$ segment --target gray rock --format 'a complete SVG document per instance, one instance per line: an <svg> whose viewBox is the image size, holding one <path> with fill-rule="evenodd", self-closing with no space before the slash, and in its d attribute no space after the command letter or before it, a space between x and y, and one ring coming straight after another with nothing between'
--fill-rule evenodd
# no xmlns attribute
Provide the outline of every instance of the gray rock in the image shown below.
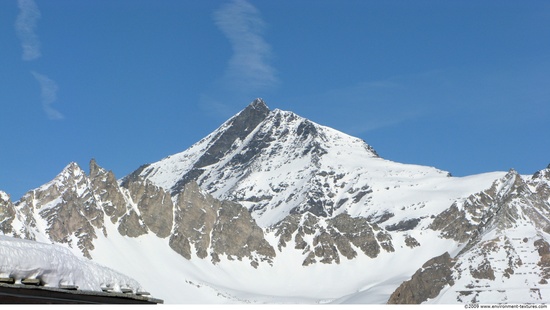
<svg viewBox="0 0 550 310"><path fill-rule="evenodd" d="M112 223L116 223L126 212L127 208L127 202L123 195L113 172L104 169L97 165L95 159L92 159L89 164L90 168L90 172L89 176L92 191L100 198L98 203L104 211L111 219Z"/></svg>
<svg viewBox="0 0 550 310"><path fill-rule="evenodd" d="M360 217L353 218L347 214L343 213L328 221L329 223L333 225L337 232L341 233L345 237L355 246L361 249L364 254L372 258L377 257L380 252L380 241L384 242L388 245L387 249L392 248L391 243L391 237L384 233L378 235L381 239L379 241L374 232L373 226L364 218Z"/></svg>
<svg viewBox="0 0 550 310"><path fill-rule="evenodd" d="M13 228L12 223L15 217L16 213L15 209L11 200L9 196L5 192L0 192L0 231L5 235L13 233Z"/></svg>
<svg viewBox="0 0 550 310"><path fill-rule="evenodd" d="M403 220L398 223L386 226L386 230L391 231L405 231L414 229L418 224L420 222L420 218L415 218L411 219Z"/></svg>
<svg viewBox="0 0 550 310"><path fill-rule="evenodd" d="M153 185L149 180L145 180L141 178L136 178L138 179L128 182L126 185L131 198L138 208L143 222L148 228L151 231L161 238L165 238L171 235L170 234L173 226L173 205L170 194L160 187Z"/></svg>
<svg viewBox="0 0 550 310"><path fill-rule="evenodd" d="M473 277L477 279L482 279L495 280L495 274L492 266L488 259L485 258L478 266L470 266L470 272Z"/></svg>
<svg viewBox="0 0 550 310"><path fill-rule="evenodd" d="M501 230L517 227L521 221L527 221L534 224L538 228L546 232L550 232L550 202L544 195L549 192L545 169L527 182L515 171L511 170L502 179L496 180L489 189L470 196L462 202L456 202L448 209L436 216L429 228L440 231L441 236L468 244L463 251L467 250L476 243L484 232L493 229ZM537 189L533 192L531 188Z"/></svg>
<svg viewBox="0 0 550 310"><path fill-rule="evenodd" d="M19 231L15 230L12 233L14 237L31 240L35 240L35 232L37 228L36 221L34 217L34 213L35 209L32 203L35 195L32 190L24 195L21 199L14 204L18 219L22 223L22 227Z"/></svg>
<svg viewBox="0 0 550 310"><path fill-rule="evenodd" d="M251 216L247 209L235 203L226 201L219 201L201 191L196 182L189 182L177 197L175 209L175 227L169 241L170 246L178 253L189 260L192 256L192 248L196 248L196 255L200 258L205 258L209 255L214 263L219 262L223 254L230 259L242 260L244 258L250 259L252 266L257 267L259 263L263 261L271 262L276 253L272 246L265 240L263 230L259 227Z"/></svg>
<svg viewBox="0 0 550 310"><path fill-rule="evenodd" d="M386 232L381 230L375 234L374 228L366 219L361 217L353 218L347 214L343 213L333 218L327 219L308 212L304 214L292 214L288 216L282 221L272 227L278 240L278 248L280 252L286 246L288 242L294 238L295 248L302 251L306 256L305 260L301 264L305 266L319 262L327 264L334 263L340 263L340 255L348 259L353 259L358 255L354 248L360 249L366 255L372 258L376 257L380 253L381 248L389 252L394 251L390 235ZM312 238L306 238L306 235L313 236L311 243L304 241ZM324 225L319 222L326 221Z"/></svg>
<svg viewBox="0 0 550 310"><path fill-rule="evenodd" d="M256 98L250 105L229 121L228 128L217 136L213 138L213 142L195 164L192 169L177 182L171 190L175 193L181 192L188 182L195 180L196 181L203 172L201 168L218 162L230 149L234 144L236 140L243 140L266 118L270 111L263 100ZM259 145L255 146L251 146L248 151L239 158L232 159L241 163L247 163L262 146ZM262 144L263 139L255 139L257 143Z"/></svg>
<svg viewBox="0 0 550 310"><path fill-rule="evenodd" d="M405 245L411 248L417 247L421 245L415 238L409 235L407 235L405 239Z"/></svg>
<svg viewBox="0 0 550 310"><path fill-rule="evenodd" d="M17 208L22 211L25 219L32 218L35 211L47 222L46 232L52 242L65 243L72 247L72 236L76 237L76 245L86 257L90 258L89 252L94 249L93 240L97 237L95 232L96 228L106 233L103 223L104 212L98 204L90 188L89 180L83 170L75 163L71 163L52 181L45 185L26 194L17 204ZM33 219L25 221L29 231L37 227Z"/></svg>
<svg viewBox="0 0 550 310"><path fill-rule="evenodd" d="M229 256L234 256L239 259L247 257L257 262L257 260L272 262L272 258L275 257L275 252L272 246L265 240L263 230L259 227L251 216L247 209L234 202L223 201L218 211L218 218L215 226L212 232L212 245L213 251L219 254L225 254Z"/></svg>
<svg viewBox="0 0 550 310"><path fill-rule="evenodd" d="M454 281L452 277L453 273L452 268L455 262L446 251L445 253L429 260L412 276L410 280L404 282L393 292L388 301L388 304L419 304L431 298L435 298L446 285L454 285Z"/></svg>
<svg viewBox="0 0 550 310"><path fill-rule="evenodd" d="M121 235L135 238L148 232L147 226L142 222L142 220L134 210L130 209L120 218L118 227L117 229Z"/></svg>
<svg viewBox="0 0 550 310"><path fill-rule="evenodd" d="M175 208L175 220L174 231L170 238L170 245L174 250L187 259L191 259L191 244L193 244L196 250L196 255L200 258L207 258L211 242L210 237L217 218L217 208L213 205L217 202L209 196L202 194L202 192L195 182L190 182L177 197Z"/></svg>
<svg viewBox="0 0 550 310"><path fill-rule="evenodd" d="M540 257L539 261L537 265L540 267L541 271L541 278L542 276L541 283L546 284L550 278L550 244L543 239L538 239L534 241L534 244Z"/></svg>

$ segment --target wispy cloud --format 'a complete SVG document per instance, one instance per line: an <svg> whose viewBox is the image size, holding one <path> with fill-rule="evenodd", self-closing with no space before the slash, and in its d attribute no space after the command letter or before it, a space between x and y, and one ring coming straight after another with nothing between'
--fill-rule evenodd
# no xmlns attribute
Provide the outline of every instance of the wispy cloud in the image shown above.
<svg viewBox="0 0 550 310"><path fill-rule="evenodd" d="M18 0L19 13L16 19L15 26L16 33L20 40L23 50L22 59L26 61L34 60L41 57L40 42L35 32L36 25L41 16L40 11L34 0ZM45 75L32 71L31 72L35 79L39 82L41 90L41 96L42 106L48 118L52 120L60 120L64 118L63 114L53 108L52 105L57 99L58 86L56 82Z"/></svg>
<svg viewBox="0 0 550 310"><path fill-rule="evenodd" d="M271 55L271 46L263 39L263 32L265 24L261 17L260 12L252 5L244 0L235 0L230 3L223 5L214 15L215 23L230 41L233 49L233 54L229 62L224 81L230 86L250 91L270 88L278 84L278 80L276 76L276 71L269 63L269 59Z"/></svg>
<svg viewBox="0 0 550 310"><path fill-rule="evenodd" d="M32 74L39 83L41 88L41 94L42 104L43 108L49 119L54 120L60 120L64 118L62 114L51 106L57 99L57 95L58 87L57 83L53 80L42 74L32 71Z"/></svg>
<svg viewBox="0 0 550 310"><path fill-rule="evenodd" d="M18 0L18 4L20 11L16 19L15 26L16 32L21 42L22 48L23 49L22 60L28 61L36 59L41 56L40 47L40 42L35 32L36 26L38 19L42 16L36 4L33 0Z"/></svg>

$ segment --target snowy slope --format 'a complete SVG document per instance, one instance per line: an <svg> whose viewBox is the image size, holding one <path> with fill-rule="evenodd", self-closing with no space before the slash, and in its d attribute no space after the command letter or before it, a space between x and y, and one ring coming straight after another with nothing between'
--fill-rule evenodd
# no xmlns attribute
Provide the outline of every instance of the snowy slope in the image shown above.
<svg viewBox="0 0 550 310"><path fill-rule="evenodd" d="M385 303L390 293L416 269L416 265L432 257L432 253L419 249L400 249L400 256L393 253L385 253L374 259L362 255L354 260L346 260L339 264L320 264L304 267L298 263L302 257L300 251L289 249L279 253L272 264L262 264L257 268L251 268L247 261L225 260L215 265L206 260L194 256L191 260L187 260L175 253L161 240L151 235L129 238L116 236L112 226L108 231L109 238L101 237L96 241L96 250L92 251L93 260L135 277L154 297L163 299L167 303L331 303L342 297L364 291L368 292L369 298L361 301L369 303ZM456 245L454 241L443 240L427 234L423 236L419 233L418 240L424 244L430 244L439 251L452 250Z"/></svg>
<svg viewBox="0 0 550 310"><path fill-rule="evenodd" d="M448 304L460 302L465 303L474 303L479 302L496 304L501 303L547 303L550 298L550 288L544 280L544 269L540 262L537 244L543 242L547 243L550 239L550 235L542 233L527 223L522 223L519 227L507 230L503 235L493 231L485 235L478 246L457 258L457 267L453 274L455 281L453 285L447 287L435 298L427 302Z"/></svg>
<svg viewBox="0 0 550 310"><path fill-rule="evenodd" d="M359 139L330 128L316 124L293 113L276 109L271 112L260 98L222 125L214 132L187 150L141 168L136 173L173 193L178 191L182 183L195 178L201 187L218 199L226 199L238 202L249 209L260 226L267 227L277 223L291 213L311 212L317 215L332 217L344 212L354 216L375 217L385 214L406 213L398 219L435 214L443 210L455 199L469 195L486 187L503 173L494 173L466 178L450 178L447 173L431 167L401 164L380 158L370 145ZM250 110L261 110L264 115L254 120L247 134L239 136L228 134L234 127L242 127L250 121L241 117L250 114ZM204 165L201 159L215 157ZM223 139L224 148L217 147ZM418 208L426 210L417 215Z"/></svg>
<svg viewBox="0 0 550 310"><path fill-rule="evenodd" d="M550 278L550 246L549 242L550 222L550 204L548 182L549 168L537 172L533 177L521 176L512 169L503 177L494 181L490 188L455 202L452 206L436 216L429 227L440 233L439 237L453 239L459 243L459 251L428 261L394 292L390 298L392 303L412 302L445 303L546 303L550 298L550 290L547 285ZM431 281L432 285L428 290L423 284Z"/></svg>

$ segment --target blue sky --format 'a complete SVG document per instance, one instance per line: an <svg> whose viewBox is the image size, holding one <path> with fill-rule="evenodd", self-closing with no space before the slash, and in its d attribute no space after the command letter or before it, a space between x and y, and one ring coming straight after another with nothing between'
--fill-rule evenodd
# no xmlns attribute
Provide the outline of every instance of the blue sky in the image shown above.
<svg viewBox="0 0 550 310"><path fill-rule="evenodd" d="M530 174L547 166L550 159L550 1L450 1L286 0L272 1L100 0L86 1L0 0L0 90L1 114L0 189L9 193L15 201L25 192L50 180L70 162L75 161L86 170L91 157L121 178L140 166L184 150L205 136L257 97L263 98L269 107L292 111L313 121L361 138L374 147L382 157L399 162L433 166L459 176L514 168L522 174Z"/></svg>

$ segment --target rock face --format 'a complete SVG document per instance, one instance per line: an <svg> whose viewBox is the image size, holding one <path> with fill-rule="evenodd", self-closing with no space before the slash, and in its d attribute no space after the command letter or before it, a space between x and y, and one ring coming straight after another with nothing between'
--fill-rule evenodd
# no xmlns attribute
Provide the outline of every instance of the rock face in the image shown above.
<svg viewBox="0 0 550 310"><path fill-rule="evenodd" d="M47 223L46 232L50 240L59 243L64 243L81 250L84 256L90 257L88 252L93 249L93 239L97 238L96 229L101 231L103 227L103 210L98 205L91 189L90 181L82 169L76 163L71 163L52 181L43 186L28 193L16 204L16 208L26 210L25 218L29 219L36 213ZM38 232L35 219L27 221L29 231Z"/></svg>
<svg viewBox="0 0 550 310"><path fill-rule="evenodd" d="M127 189L130 197L139 210L143 224L160 238L164 238L170 235L173 224L173 215L174 209L170 194L161 188L152 184L146 180L138 179L127 184Z"/></svg>
<svg viewBox="0 0 550 310"><path fill-rule="evenodd" d="M127 202L122 195L113 174L101 168L92 160L90 164L90 177L75 163L69 164L56 178L44 185L27 193L11 207L9 203L4 208L2 223L13 223L11 231L5 230L5 234L27 239L44 241L44 238L53 242L63 244L78 251L83 255L90 258L90 253L94 248L94 241L99 234L107 235L104 224L105 215L109 215L114 222L123 214L121 210L125 210Z"/></svg>
<svg viewBox="0 0 550 310"><path fill-rule="evenodd" d="M453 267L455 262L451 258L448 252L433 258L428 261L414 274L410 280L406 281L398 287L396 291L391 295L388 301L388 304L419 304L431 298L435 298L445 286L454 284L452 267Z"/></svg>
<svg viewBox="0 0 550 310"><path fill-rule="evenodd" d="M371 225L365 218L353 218L346 214L341 214L329 220L310 213L290 215L272 228L279 239L277 248L281 251L293 239L294 248L301 251L307 258L301 263L304 267L318 262L326 264L340 263L340 256L350 259L355 258L358 254L355 248L360 249L367 257L376 258L382 249L388 252L394 251L391 241L391 236L375 225Z"/></svg>
<svg viewBox="0 0 550 310"><path fill-rule="evenodd" d="M234 202L217 200L202 191L195 182L188 183L180 194L174 197L167 191L138 176L127 178L119 185L113 173L98 166L94 159L90 163L90 172L89 176L75 163L69 164L55 179L41 187L27 193L14 205L7 194L0 192L0 228L4 234L11 235L27 239L47 239L78 250L83 255L89 258L99 233L107 237L106 220L111 222L121 235L134 238L151 232L159 238L168 238L170 246L178 253L188 259L192 258L192 249L196 249L196 256L200 258L210 258L213 263L219 263L222 257L241 260L247 258L255 268L262 262L270 263L275 256L274 248L265 240L264 232L256 223L247 209Z"/></svg>
<svg viewBox="0 0 550 310"><path fill-rule="evenodd" d="M119 221L118 231L122 236L126 236L134 238L148 233L148 229L141 218L134 209L129 209L126 214L123 215Z"/></svg>
<svg viewBox="0 0 550 310"><path fill-rule="evenodd" d="M4 234L8 234L13 232L13 228L12 223L15 217L16 212L12 202L8 194L4 192L0 191L0 231Z"/></svg>
<svg viewBox="0 0 550 310"><path fill-rule="evenodd" d="M95 159L90 160L90 172L89 176L93 192L100 198L97 200L101 202L101 207L110 218L112 223L116 223L126 212L128 208L126 200L123 195L118 186L118 183L112 171L108 171L97 165Z"/></svg>
<svg viewBox="0 0 550 310"><path fill-rule="evenodd" d="M225 124L225 130L217 132L212 138L208 146L186 174L173 185L172 191L177 193L181 191L187 183L193 180L197 180L205 171L204 167L211 165L218 162L232 150L236 141L242 141L266 118L270 111L261 99L256 99L244 110ZM232 164L241 166L247 165L250 159L255 156L258 151L260 151L263 143L262 139L255 139L255 146L251 147L247 152L236 158Z"/></svg>
<svg viewBox="0 0 550 310"><path fill-rule="evenodd" d="M544 302L544 294L540 295L541 291L546 290L548 275L548 268L546 268L546 247L547 241L538 236L529 236L526 230L521 229L510 229L504 234L495 230L488 234L484 235L483 240L453 258L453 264L448 266L449 270L446 269L445 277L448 281L440 290L437 296L431 295L427 298L433 298L432 302L443 303L477 303L490 301L496 303L515 303L521 300L526 300L517 296L528 296L532 302ZM393 299L396 304L404 300ZM538 255L532 255L538 251ZM534 295L530 293L538 292Z"/></svg>
<svg viewBox="0 0 550 310"><path fill-rule="evenodd" d="M550 246L544 236L550 226L549 173L548 168L535 173L531 178L524 178L512 169L503 177L495 181L489 189L455 202L446 210L435 217L429 227L435 230L441 237L455 240L463 244L462 250L452 259L447 255L429 261L412 276L411 280L403 283L391 296L389 303L419 303L433 299L443 303L453 302L472 303L489 300L493 302L513 302L521 299L513 299L516 293L531 296L533 301L544 300L540 285L546 285L550 274L549 261ZM521 283L522 292L509 292L503 288L502 283ZM430 289L423 286L430 281L435 284Z"/></svg>
<svg viewBox="0 0 550 310"><path fill-rule="evenodd" d="M227 201L219 201L202 191L194 181L186 184L183 191L177 196L174 232L170 238L170 245L177 253L190 260L193 254L200 258L210 258L213 263L219 262L221 256L241 260L246 257L251 260L251 265L255 267L262 261L271 262L275 255L273 247L265 240L263 230L255 223L247 209L235 203ZM193 247L197 252L192 253Z"/></svg>
<svg viewBox="0 0 550 310"><path fill-rule="evenodd" d="M89 258L91 252L94 248L93 240L97 238L99 233L106 235L105 220L109 219L112 223L118 226L118 231L125 236L136 237L146 233L150 230L162 237L168 237L172 226L172 208L169 194L163 190L143 181L131 183L129 189L125 189L119 186L113 173L98 166L95 160L91 160L89 177L76 163L71 163L55 178L50 182L24 195L15 205L16 214L11 215L7 213L6 222L15 219L21 222L19 230L13 230L10 234L28 239L35 239L39 236L45 234L49 240L57 243L66 244L70 247L79 249L83 255ZM40 227L36 221L45 221L45 227ZM168 202L164 204L157 200Z"/></svg>
<svg viewBox="0 0 550 310"><path fill-rule="evenodd" d="M541 238L534 241L534 245L536 248L540 258L538 264L536 265L540 267L541 271L542 279L538 282L541 284L548 284L548 280L550 280L550 244L545 240Z"/></svg>
<svg viewBox="0 0 550 310"><path fill-rule="evenodd" d="M546 178L541 179L541 176L546 175L548 168L535 174L531 180L525 180L513 169L502 178L494 182L490 189L470 196L462 201L455 202L451 207L435 217L430 228L441 232L441 237L450 238L462 243L468 242L472 245L479 241L480 236L486 231L494 229L501 231L514 228L526 221L531 223L544 232L550 232L550 202L547 195L549 191L548 182Z"/></svg>

